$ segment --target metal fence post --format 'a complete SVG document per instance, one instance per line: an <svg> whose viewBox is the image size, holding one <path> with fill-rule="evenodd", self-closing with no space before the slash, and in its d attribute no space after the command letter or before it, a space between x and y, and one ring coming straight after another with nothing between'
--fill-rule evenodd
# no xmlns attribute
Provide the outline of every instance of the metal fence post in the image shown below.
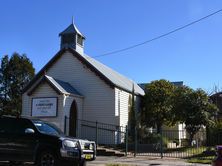
<svg viewBox="0 0 222 166"><path fill-rule="evenodd" d="M64 120L64 133L66 136L66 122L67 124L66 120L67 122L67 117L65 115Z"/></svg>
<svg viewBox="0 0 222 166"><path fill-rule="evenodd" d="M161 139L160 142L160 155L162 160L163 156L163 135L162 126L160 129L161 138L159 139Z"/></svg>
<svg viewBox="0 0 222 166"><path fill-rule="evenodd" d="M134 156L135 158L137 154L137 140L138 142L137 138L138 140L137 131L137 124L135 124L135 147L134 151L135 149Z"/></svg>
<svg viewBox="0 0 222 166"><path fill-rule="evenodd" d="M78 138L81 138L79 132L79 120L77 118L76 123L76 134Z"/></svg>
<svg viewBox="0 0 222 166"><path fill-rule="evenodd" d="M125 143L126 145L125 150L125 156L127 156L128 152L128 126L126 125L125 138Z"/></svg>
<svg viewBox="0 0 222 166"><path fill-rule="evenodd" d="M98 122L96 120L96 145L98 148Z"/></svg>

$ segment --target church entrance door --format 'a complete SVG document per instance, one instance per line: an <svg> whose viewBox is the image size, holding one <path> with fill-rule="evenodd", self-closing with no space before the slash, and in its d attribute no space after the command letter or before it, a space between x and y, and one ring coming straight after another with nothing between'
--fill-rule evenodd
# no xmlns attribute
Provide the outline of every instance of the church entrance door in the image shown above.
<svg viewBox="0 0 222 166"><path fill-rule="evenodd" d="M76 136L77 126L77 106L75 100L72 102L72 104L70 108L69 124L69 136L76 137L77 135Z"/></svg>

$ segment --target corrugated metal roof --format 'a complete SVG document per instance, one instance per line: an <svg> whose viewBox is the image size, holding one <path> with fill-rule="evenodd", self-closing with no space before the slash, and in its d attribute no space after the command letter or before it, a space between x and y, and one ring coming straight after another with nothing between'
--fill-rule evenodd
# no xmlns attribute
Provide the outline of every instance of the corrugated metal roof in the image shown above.
<svg viewBox="0 0 222 166"><path fill-rule="evenodd" d="M143 95L145 94L143 89L142 88L138 86L138 84L126 77L122 75L110 68L96 60L92 58L87 55L80 55L82 56L92 65L98 70L114 84L118 87L120 87L127 90L128 91L132 92L133 87L133 83L134 85L135 94Z"/></svg>
<svg viewBox="0 0 222 166"><path fill-rule="evenodd" d="M45 78L53 84L61 93L66 94L72 94L80 96L82 96L75 88L68 83L54 78L49 76L45 75Z"/></svg>
<svg viewBox="0 0 222 166"><path fill-rule="evenodd" d="M85 38L85 37L78 29L75 24L74 25L73 23L69 25L64 31L59 34L59 36L66 34L78 33L79 34L83 37Z"/></svg>
<svg viewBox="0 0 222 166"><path fill-rule="evenodd" d="M183 81L179 81L175 82L171 82L173 85L178 86L183 86ZM150 83L140 83L139 86L144 90L146 85Z"/></svg>
<svg viewBox="0 0 222 166"><path fill-rule="evenodd" d="M180 81L176 82L171 82L173 85L178 86L183 86L183 81Z"/></svg>
<svg viewBox="0 0 222 166"><path fill-rule="evenodd" d="M110 83L119 88L127 91L132 93L133 82L134 84L134 89L136 94L143 95L145 94L143 89L140 88L137 83L136 83L124 76L115 71L99 62L96 60L86 55L82 55L75 51L74 49L70 48L64 48L58 52L39 72L37 74L23 90L22 94L23 93L25 93L43 74L44 76L45 71L46 71L60 58L61 58L65 51L68 51L73 54L73 56L77 57L80 61L90 68L95 69L96 74L100 77L107 83L109 84ZM87 64L87 63L91 65L89 67Z"/></svg>

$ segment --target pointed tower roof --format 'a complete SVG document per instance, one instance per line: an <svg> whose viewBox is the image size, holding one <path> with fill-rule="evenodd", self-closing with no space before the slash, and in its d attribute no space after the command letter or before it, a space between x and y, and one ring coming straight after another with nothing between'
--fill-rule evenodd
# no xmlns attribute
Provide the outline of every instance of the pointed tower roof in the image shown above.
<svg viewBox="0 0 222 166"><path fill-rule="evenodd" d="M74 33L75 34L76 33L80 35L85 39L85 37L78 29L74 23L73 21L72 24L69 25L64 31L59 34L59 36L67 34L73 34Z"/></svg>

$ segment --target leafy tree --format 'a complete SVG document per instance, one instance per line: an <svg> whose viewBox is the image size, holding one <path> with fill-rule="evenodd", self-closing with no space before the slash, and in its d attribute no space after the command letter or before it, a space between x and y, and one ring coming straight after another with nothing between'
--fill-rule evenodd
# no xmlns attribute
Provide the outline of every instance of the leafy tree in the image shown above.
<svg viewBox="0 0 222 166"><path fill-rule="evenodd" d="M142 123L148 127L157 127L157 132L159 133L161 128L163 124L171 122L170 121L171 117L171 113L173 106L173 99L174 85L168 81L162 79L162 80L153 81L145 86L145 94L143 103L144 107L143 111L142 112Z"/></svg>
<svg viewBox="0 0 222 166"><path fill-rule="evenodd" d="M187 116L183 114L186 114L187 106L186 100L189 100L189 93L190 95L193 91L193 89L192 89L187 86L181 86L179 87L175 87L174 91L173 100L173 106L171 118L171 124L175 124L175 123L179 122L183 123L184 122L184 118L181 118ZM181 111L182 110L184 111Z"/></svg>
<svg viewBox="0 0 222 166"><path fill-rule="evenodd" d="M1 112L3 110L7 110L9 106L8 100L9 100L8 94L9 90L9 75L8 71L9 63L9 59L7 55L3 57L1 62L0 75L0 108Z"/></svg>
<svg viewBox="0 0 222 166"><path fill-rule="evenodd" d="M214 124L214 122L213 118L216 113L218 109L215 105L210 103L208 95L201 89L194 90L188 87L177 87L174 98L174 110L173 108L174 121L180 121L181 123L185 123L185 128L188 133L190 137L190 144L193 139L194 135L204 126L209 126L213 124Z"/></svg>
<svg viewBox="0 0 222 166"><path fill-rule="evenodd" d="M1 96L0 97L2 104L1 103L1 108L4 114L12 114L17 115L21 113L22 107L22 99L21 94L22 96L22 90L25 86L34 76L35 71L33 67L32 63L27 57L25 54L21 55L17 54L19 53L15 53L11 56L10 60L7 55L3 57L1 62L0 79L1 77L0 84L0 92Z"/></svg>

